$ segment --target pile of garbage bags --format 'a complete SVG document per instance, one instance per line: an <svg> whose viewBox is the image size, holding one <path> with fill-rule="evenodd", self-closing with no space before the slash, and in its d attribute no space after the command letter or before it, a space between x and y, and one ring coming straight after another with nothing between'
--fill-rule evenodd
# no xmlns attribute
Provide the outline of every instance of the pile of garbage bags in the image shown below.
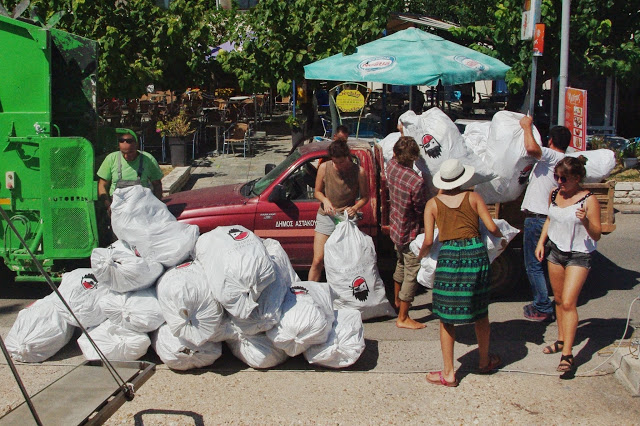
<svg viewBox="0 0 640 426"><path fill-rule="evenodd" d="M438 108L432 108L418 116L412 111L405 112L399 119L404 135L413 137L420 147L421 157L414 165L415 170L425 177L426 184L432 196L438 192L432 184L431 177L439 170L441 163L450 158L458 158L462 163L475 167L474 177L464 186L469 188L475 186L475 191L481 194L486 203L508 202L515 200L523 193L535 164L535 159L527 155L524 145L524 132L519 123L524 114L507 111L501 111L495 114L490 122L469 123L462 134L448 116ZM589 151L566 153L570 156L584 155L587 159L585 182L590 183L600 182L608 177L615 166L615 153L607 148ZM401 135L398 131L390 134L380 141L385 163L393 157L393 147ZM540 132L533 126L534 140L542 146Z"/></svg>
<svg viewBox="0 0 640 426"><path fill-rule="evenodd" d="M113 198L111 221L118 241L106 248L96 248L91 255L91 268L81 268L64 274L58 290L62 297L52 294L34 303L20 312L5 341L12 358L22 362L41 362L51 357L70 341L79 322L88 331L91 341L83 333L77 342L87 360L99 359L97 348L110 360L135 360L146 354L150 346L170 369L185 370L209 366L221 356L224 341L236 357L255 369L273 367L301 353L310 363L332 368L344 368L356 362L365 349L361 312L334 303L335 296L328 283L301 282L281 245L274 239L263 240L242 226L222 226L200 236L197 226L178 222L163 203L155 198L149 189L134 186L115 190Z"/></svg>

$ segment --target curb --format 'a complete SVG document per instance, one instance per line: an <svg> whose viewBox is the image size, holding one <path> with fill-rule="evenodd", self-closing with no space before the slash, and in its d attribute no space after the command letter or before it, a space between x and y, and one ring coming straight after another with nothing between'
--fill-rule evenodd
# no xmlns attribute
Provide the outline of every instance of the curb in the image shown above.
<svg viewBox="0 0 640 426"><path fill-rule="evenodd" d="M625 347L620 347L615 353L610 362L615 368L615 377L631 391L633 397L640 397L640 359L635 358L629 353L623 353Z"/></svg>
<svg viewBox="0 0 640 426"><path fill-rule="evenodd" d="M174 168L171 172L162 179L162 186L163 196L167 196L174 193L179 191L184 185L188 180L191 174L192 166L187 166L183 167L178 167Z"/></svg>
<svg viewBox="0 0 640 426"><path fill-rule="evenodd" d="M640 205L618 204L614 204L613 206L615 211L620 213L623 214L640 214Z"/></svg>

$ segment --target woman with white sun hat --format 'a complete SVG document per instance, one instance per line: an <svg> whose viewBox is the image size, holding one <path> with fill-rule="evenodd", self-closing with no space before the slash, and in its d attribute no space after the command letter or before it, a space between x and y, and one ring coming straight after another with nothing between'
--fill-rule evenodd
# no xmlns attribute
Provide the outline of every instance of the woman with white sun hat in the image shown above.
<svg viewBox="0 0 640 426"><path fill-rule="evenodd" d="M481 219L489 232L497 237L502 237L502 233L492 220L485 202L479 194L462 188L473 176L474 170L473 166L464 165L456 159L450 159L443 162L439 171L433 176L433 184L441 191L427 203L424 214L425 238L418 257L423 258L429 254L433 240L434 225L438 225L438 240L443 243L438 256L433 289L433 314L440 318L440 337L444 366L443 370L429 373L426 380L430 383L452 387L458 385L453 365L453 352L455 340L455 324L475 323L475 330L479 348L479 372L486 374L497 368L501 363L500 357L489 353L490 324L488 318L488 311L490 284L489 262L485 245L480 235L479 224Z"/></svg>

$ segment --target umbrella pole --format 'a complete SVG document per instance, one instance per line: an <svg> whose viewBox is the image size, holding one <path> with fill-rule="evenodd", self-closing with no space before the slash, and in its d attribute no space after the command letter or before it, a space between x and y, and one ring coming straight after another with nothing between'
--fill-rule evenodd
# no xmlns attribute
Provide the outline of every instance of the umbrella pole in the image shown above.
<svg viewBox="0 0 640 426"><path fill-rule="evenodd" d="M384 136L387 136L389 132L388 123L387 124L388 119L387 114L387 85L383 83L382 88L382 121L383 129L382 129Z"/></svg>

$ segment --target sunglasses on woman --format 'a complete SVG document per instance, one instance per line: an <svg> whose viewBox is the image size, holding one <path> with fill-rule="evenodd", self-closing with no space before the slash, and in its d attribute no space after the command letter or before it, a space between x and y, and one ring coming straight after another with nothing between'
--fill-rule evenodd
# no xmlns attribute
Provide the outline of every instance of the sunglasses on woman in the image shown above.
<svg viewBox="0 0 640 426"><path fill-rule="evenodd" d="M121 143L126 143L131 144L135 143L135 139L131 138L120 138L117 140Z"/></svg>
<svg viewBox="0 0 640 426"><path fill-rule="evenodd" d="M557 182L558 180L563 184L567 182L567 177L565 176L563 176L556 174L553 175L555 181Z"/></svg>

